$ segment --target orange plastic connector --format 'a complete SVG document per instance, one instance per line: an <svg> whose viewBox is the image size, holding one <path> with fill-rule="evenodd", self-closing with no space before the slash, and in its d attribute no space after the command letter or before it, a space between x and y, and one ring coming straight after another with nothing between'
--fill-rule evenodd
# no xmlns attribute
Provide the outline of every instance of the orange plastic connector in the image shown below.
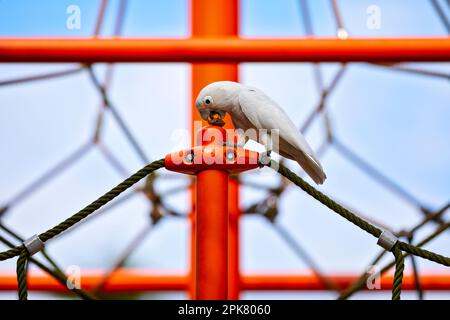
<svg viewBox="0 0 450 320"><path fill-rule="evenodd" d="M197 137L196 146L190 149L169 154L165 157L165 165L168 170L189 174L197 175L196 191L195 244L195 261L194 265L195 283L195 299L226 299L231 296L228 290L228 226L229 222L228 207L228 175L256 168L259 166L258 162L259 154L236 146L237 138L235 131L231 129L226 130L217 126L207 126L200 129L196 136Z"/></svg>
<svg viewBox="0 0 450 320"><path fill-rule="evenodd" d="M189 149L175 152L168 154L165 158L165 166L167 170L194 175L204 170L221 170L230 173L237 173L257 168L259 165L259 153L245 149L236 146L237 141L237 137L234 130L230 129L225 130L221 127L215 126L202 127L197 135L196 146Z"/></svg>

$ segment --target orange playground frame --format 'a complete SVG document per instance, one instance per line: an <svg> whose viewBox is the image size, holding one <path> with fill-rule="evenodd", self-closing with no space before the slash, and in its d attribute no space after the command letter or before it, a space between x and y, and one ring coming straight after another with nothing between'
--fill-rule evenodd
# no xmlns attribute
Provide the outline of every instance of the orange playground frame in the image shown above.
<svg viewBox="0 0 450 320"><path fill-rule="evenodd" d="M108 62L186 62L192 63L191 84L192 97L188 104L194 106L194 99L201 88L211 82L219 80L239 81L238 62L355 62L450 61L450 38L392 38L328 39L311 37L300 39L243 39L238 37L238 0L191 0L191 39L163 39L85 38L78 39L30 38L0 38L0 62L79 62L83 63ZM252 290L326 290L322 282L313 274L284 275L268 274L241 274L239 266L239 219L241 214L239 204L239 183L213 170L205 170L198 182L209 185L205 192L196 195L194 186L191 191L192 201L190 220L191 225L190 270L186 275L169 274L133 269L118 269L103 288L103 292L156 291L187 291L190 298L208 299L212 298L229 299L238 299L241 291ZM60 292L66 289L46 274L30 273L29 278L29 289ZM450 290L450 274L430 274L420 275L421 284L424 290ZM82 289L93 289L102 279L103 271L82 271ZM16 275L12 273L0 273L0 290L13 290L17 288ZM195 211L199 210L209 214L204 221L213 225L221 224L215 232L222 232L219 236L213 232L206 232L205 225L197 226ZM330 279L344 289L357 279L356 275L329 275ZM212 214L211 200L211 189L225 208L220 214ZM414 290L413 275L404 275L403 290ZM386 275L381 278L382 290L392 289L392 276ZM199 277L205 281L211 281L214 285L198 288L195 281ZM192 106L190 122L202 120ZM218 248L225 251L209 254L207 250L214 250ZM228 218L228 225L222 221ZM229 127L230 119L225 120Z"/></svg>

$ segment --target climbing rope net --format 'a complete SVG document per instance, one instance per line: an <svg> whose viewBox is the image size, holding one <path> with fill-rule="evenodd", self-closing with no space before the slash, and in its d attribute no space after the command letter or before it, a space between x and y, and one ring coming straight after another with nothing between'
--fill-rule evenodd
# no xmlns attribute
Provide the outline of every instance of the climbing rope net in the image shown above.
<svg viewBox="0 0 450 320"><path fill-rule="evenodd" d="M328 148L332 147L353 165L381 185L388 191L415 206L423 216L421 221L408 230L396 231L348 209L313 187L283 164L272 160L268 167L276 167L278 173L284 177L276 187L255 186L267 190L267 195L264 199L246 207L243 214L258 214L268 219L276 231L297 254L302 257L314 273L327 289L337 291L340 299L346 299L364 288L369 276L365 271L351 286L343 289L322 273L315 262L289 232L276 221L279 215L279 205L280 197L292 183L310 196L362 230L382 241L390 237L395 240L370 262L374 266L390 251L394 258L381 269L381 275L395 267L393 280L392 299L396 300L400 299L405 257L410 257L417 291L422 298L423 291L420 285L416 256L449 267L450 258L421 248L450 228L450 222L445 220L445 213L450 207L450 201L438 210L431 210L389 177L378 170L340 140L334 133L330 124L330 116L327 106L327 99L345 75L348 64L342 63L328 86L324 86L323 75L319 65L314 65L316 83L320 98L319 102L299 128L305 134L311 127L316 119L319 119L326 131L326 139L317 151L319 157L323 155ZM103 83L98 79L91 65L84 65L66 70L28 77L0 81L0 86L7 86L68 76L81 72L87 72L92 83L100 95L102 100L92 138L85 144L39 177L18 193L0 209L0 217L5 215L15 206L40 189L79 160L93 147L98 148L114 169L124 176L128 176L127 170L102 141L102 129L105 113L109 112L138 157L146 166L124 180L114 188L67 219L32 239L25 239L0 220L0 229L15 242L0 234L0 241L10 249L0 253L0 261L17 257L17 278L19 299L27 299L27 264L31 262L52 276L65 287L68 279L60 266L55 262L41 245L61 234L95 213L98 214L128 200L132 193L116 198L131 187L135 192L144 194L152 205L151 220L153 225L168 216L183 218L188 216L168 207L164 200L164 196L185 190L193 185L178 187L163 193L156 191L155 182L162 178L156 171L164 167L164 159L151 162L131 130L110 98L108 88L112 78L113 63L107 66L105 79ZM136 236L93 291L88 292L77 287L70 290L83 299L96 299L101 297L103 288L115 271L123 266L150 229L147 228ZM450 79L450 74L396 64L378 64L379 66L393 70L436 78ZM127 0L120 0L114 31L114 36L119 36L121 32ZM330 1L336 21L338 36L346 36L346 30L339 12L339 8L336 1ZM313 30L306 1L299 1L303 21L307 34L312 35ZM430 1L439 18L450 34L450 26L441 3L436 0ZM94 36L99 36L108 1L101 1ZM415 234L429 224L435 225L435 229L419 242L414 243ZM36 244L43 255L44 262L32 256L33 248ZM253 186L236 175L235 179L244 185ZM143 185L135 186L142 179L146 179Z"/></svg>

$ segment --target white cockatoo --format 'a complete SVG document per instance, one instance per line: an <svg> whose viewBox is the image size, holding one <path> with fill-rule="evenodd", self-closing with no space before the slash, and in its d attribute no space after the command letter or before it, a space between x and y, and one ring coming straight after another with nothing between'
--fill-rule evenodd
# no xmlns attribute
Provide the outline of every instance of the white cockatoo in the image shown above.
<svg viewBox="0 0 450 320"><path fill-rule="evenodd" d="M278 153L282 156L296 161L317 184L322 184L327 177L321 165L315 156L311 148L303 136L295 125L281 107L274 101L260 90L254 87L230 81L218 81L210 84L203 88L196 99L196 107L203 119L208 120L212 112L218 114L223 118L227 112L230 115L235 128L245 131L249 129L263 129L269 133L273 130L278 130L279 138L279 148ZM258 142L266 145L266 148L271 148L272 143L269 135L258 135Z"/></svg>

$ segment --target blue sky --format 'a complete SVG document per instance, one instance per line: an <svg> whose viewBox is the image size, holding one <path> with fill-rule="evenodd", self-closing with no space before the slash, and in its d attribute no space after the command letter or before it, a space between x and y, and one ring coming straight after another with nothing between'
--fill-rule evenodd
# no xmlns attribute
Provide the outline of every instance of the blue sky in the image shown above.
<svg viewBox="0 0 450 320"><path fill-rule="evenodd" d="M431 208L438 208L450 200L449 98L449 81L404 73L365 64L351 64L328 101L332 127L337 137L366 160ZM0 175L0 204L5 203L26 185L88 140L91 136L100 99L84 72L60 79L0 88ZM189 64L121 64L116 66L110 93L113 101L151 159L161 158L175 146L174 131L188 128ZM293 187L282 196L280 222L293 233L326 272L361 272L378 251L375 240ZM123 179L92 149L81 161L11 210L4 221L27 236L45 230L73 213ZM61 264L94 268L107 267L148 220L149 203L139 195L126 203L50 243L49 250ZM445 36L445 31L428 0L370 0L339 0L344 24L351 36ZM322 159L329 178L321 189L347 205L398 230L416 224L421 218L416 209L369 178L340 156L333 148ZM98 8L98 1L5 1L0 1L0 36L90 36L93 31ZM298 124L302 122L318 101L311 64L281 64L245 63L240 66L241 81L259 87L276 100ZM258 217L245 217L242 222L242 269L246 272L303 272L306 267L273 231L266 221ZM188 2L180 0L158 1L129 0L122 35L129 37L188 37ZM241 4L240 34L246 37L304 37L298 2L293 0L243 0ZM168 219L160 224L130 260L130 266L182 271L187 269L189 227L184 221ZM131 173L142 166L111 118L107 116L104 141ZM336 26L328 0L317 0L309 2L315 34L322 36L335 36ZM68 68L69 64L0 64L0 80ZM66 29L66 7L73 3L81 8L81 30ZM374 4L381 8L381 30L366 28L367 7ZM118 1L110 1L101 35L111 36ZM324 138L322 123L319 117L306 137L316 149ZM450 256L448 232L427 247ZM183 212L189 207L187 193L169 197L169 205ZM278 177L263 171L246 175L246 179L274 184ZM265 193L243 188L243 206L262 197ZM322 64L321 69L328 84L340 66L336 64ZM450 73L450 64L410 64L411 65ZM182 177L161 181L157 187L161 190L185 183ZM440 266L421 261L422 270L446 271ZM275 294L276 297L315 298L316 294ZM0 270L14 270L14 260L0 263ZM271 293L249 294L244 297L273 297ZM99 76L103 75L105 65L98 65L95 70ZM381 298L390 297L387 293L375 295ZM422 236L434 228L426 228ZM4 297L16 297L13 293Z"/></svg>

